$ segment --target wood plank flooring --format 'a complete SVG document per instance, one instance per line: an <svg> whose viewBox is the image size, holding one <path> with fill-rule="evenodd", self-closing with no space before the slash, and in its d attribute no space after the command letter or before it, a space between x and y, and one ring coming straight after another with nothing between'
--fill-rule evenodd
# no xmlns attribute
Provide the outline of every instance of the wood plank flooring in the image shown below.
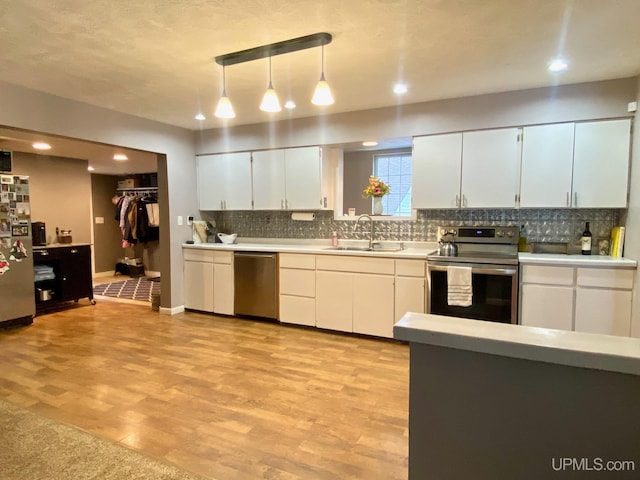
<svg viewBox="0 0 640 480"><path fill-rule="evenodd" d="M173 316L160 315L149 307L101 300L94 306L88 305L37 317L33 326L0 332L0 398L189 470L215 479L407 479L408 446L408 346L394 342L250 320L221 317L188 312Z"/></svg>

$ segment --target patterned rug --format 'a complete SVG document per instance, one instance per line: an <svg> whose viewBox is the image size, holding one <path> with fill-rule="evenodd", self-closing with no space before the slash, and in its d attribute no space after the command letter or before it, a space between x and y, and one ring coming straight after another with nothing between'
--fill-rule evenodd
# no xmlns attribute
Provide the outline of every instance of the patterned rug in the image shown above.
<svg viewBox="0 0 640 480"><path fill-rule="evenodd" d="M151 302L153 295L160 295L160 282L155 279L152 280L144 277L133 279L93 286L94 295L101 295L105 296L125 299Z"/></svg>

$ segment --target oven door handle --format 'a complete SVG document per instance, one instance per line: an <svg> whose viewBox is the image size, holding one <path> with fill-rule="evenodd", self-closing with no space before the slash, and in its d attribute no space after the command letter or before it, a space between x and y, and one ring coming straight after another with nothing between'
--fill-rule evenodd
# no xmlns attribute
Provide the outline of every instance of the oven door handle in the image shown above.
<svg viewBox="0 0 640 480"><path fill-rule="evenodd" d="M516 274L516 269L506 268L492 268L472 267L472 274L500 275L507 276L512 276ZM428 265L428 271L447 271L447 266L440 266Z"/></svg>

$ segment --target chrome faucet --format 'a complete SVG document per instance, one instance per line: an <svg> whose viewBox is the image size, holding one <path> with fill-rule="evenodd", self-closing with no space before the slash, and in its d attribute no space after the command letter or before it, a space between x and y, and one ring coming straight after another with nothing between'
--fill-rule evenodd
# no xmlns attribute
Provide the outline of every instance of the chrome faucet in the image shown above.
<svg viewBox="0 0 640 480"><path fill-rule="evenodd" d="M368 247L371 251L373 248L374 228L373 221L372 217L370 215L366 214L361 214L357 219L353 229L353 232L355 232L361 219L365 217L369 219L370 223L369 239L369 243Z"/></svg>

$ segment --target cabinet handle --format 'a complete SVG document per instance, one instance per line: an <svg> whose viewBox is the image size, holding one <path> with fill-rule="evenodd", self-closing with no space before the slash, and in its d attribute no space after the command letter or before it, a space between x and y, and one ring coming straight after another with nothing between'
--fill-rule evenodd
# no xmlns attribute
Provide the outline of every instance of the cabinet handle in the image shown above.
<svg viewBox="0 0 640 480"><path fill-rule="evenodd" d="M284 209L284 199L281 199L281 209Z"/></svg>
<svg viewBox="0 0 640 480"><path fill-rule="evenodd" d="M43 256L48 256L49 254L49 252L45 250L41 250L43 251L39 251L39 254Z"/></svg>
<svg viewBox="0 0 640 480"><path fill-rule="evenodd" d="M578 205L578 196L577 192L574 192L574 206L577 207Z"/></svg>
<svg viewBox="0 0 640 480"><path fill-rule="evenodd" d="M570 193L568 192L566 192L566 206L569 207L570 201Z"/></svg>
<svg viewBox="0 0 640 480"><path fill-rule="evenodd" d="M459 207L460 205L459 197L456 193L455 202L456 207Z"/></svg>
<svg viewBox="0 0 640 480"><path fill-rule="evenodd" d="M463 194L462 197L462 205L463 207L467 207L467 202L466 195Z"/></svg>
<svg viewBox="0 0 640 480"><path fill-rule="evenodd" d="M289 209L289 206L288 199L285 199L285 208L288 209Z"/></svg>
<svg viewBox="0 0 640 480"><path fill-rule="evenodd" d="M224 205L222 199L220 202L220 208L221 210L224 209Z"/></svg>
<svg viewBox="0 0 640 480"><path fill-rule="evenodd" d="M78 250L76 249L71 249L70 252L72 254L78 253Z"/></svg>

